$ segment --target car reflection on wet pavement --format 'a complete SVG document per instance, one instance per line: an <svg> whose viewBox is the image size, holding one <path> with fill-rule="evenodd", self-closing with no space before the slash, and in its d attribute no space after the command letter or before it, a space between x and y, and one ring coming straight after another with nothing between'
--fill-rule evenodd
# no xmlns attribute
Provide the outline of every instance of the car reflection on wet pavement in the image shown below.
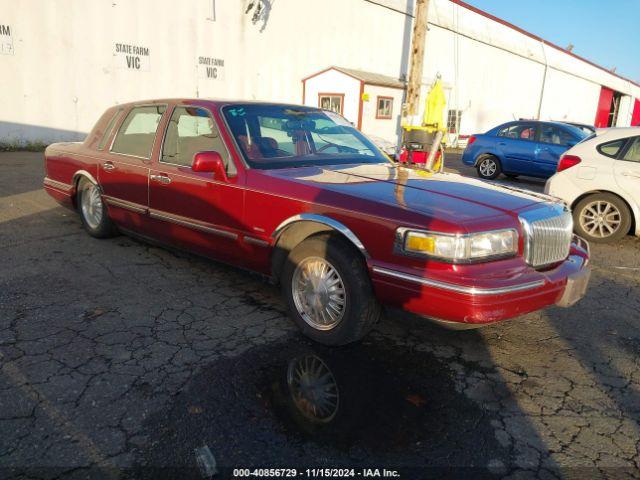
<svg viewBox="0 0 640 480"><path fill-rule="evenodd" d="M281 466L301 468L331 466L394 468L414 478L414 474L452 473L451 465L482 466L474 474L492 475L487 468L487 459L507 463L509 451L497 442L491 422L491 415L455 388L450 368L431 353L406 350L406 346L395 347L376 340L341 348L328 348L313 344L297 336L286 342L254 348L239 358L221 360L203 368L186 389L176 395L169 409L150 418L146 424L149 448L138 455L143 461L139 466L138 474L147 478L171 478L175 473L200 478L194 467L193 450L205 444L211 449L219 466L238 468Z"/></svg>

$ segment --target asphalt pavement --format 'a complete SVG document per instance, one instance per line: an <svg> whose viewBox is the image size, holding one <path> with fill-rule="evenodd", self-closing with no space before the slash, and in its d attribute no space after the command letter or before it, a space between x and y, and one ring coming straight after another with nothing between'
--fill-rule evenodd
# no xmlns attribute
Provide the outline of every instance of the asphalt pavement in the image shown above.
<svg viewBox="0 0 640 480"><path fill-rule="evenodd" d="M448 331L400 311L388 311L376 329L362 343L342 348L324 348L303 339L287 316L278 289L259 277L191 255L141 243L124 236L99 241L86 235L75 213L60 207L42 190L42 153L0 153L0 478L202 478L202 468L217 466L219 479L233 475L233 469L297 468L297 477L314 476L305 468L354 467L359 477L369 468L396 470L404 478L442 477L533 478L639 478L640 470L640 240L630 237L615 245L593 245L593 275L587 296L572 309L551 308L475 331ZM326 412L312 412L292 400L290 379L306 365L316 365L330 380L334 400ZM511 183L539 190L543 184L537 180L521 179ZM447 167L464 171L457 156L447 155Z"/></svg>

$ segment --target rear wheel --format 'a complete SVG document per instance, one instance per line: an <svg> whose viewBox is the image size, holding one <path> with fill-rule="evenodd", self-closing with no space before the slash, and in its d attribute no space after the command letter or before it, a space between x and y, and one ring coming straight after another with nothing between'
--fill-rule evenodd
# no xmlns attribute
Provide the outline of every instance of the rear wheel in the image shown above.
<svg viewBox="0 0 640 480"><path fill-rule="evenodd" d="M479 177L483 179L492 180L496 178L500 175L501 171L501 167L500 162L496 156L490 155L485 155L478 159L477 170Z"/></svg>
<svg viewBox="0 0 640 480"><path fill-rule="evenodd" d="M287 300L291 316L304 334L313 340L326 345L343 345L363 338L379 319L381 310L374 296L364 261L358 252L337 236L329 235L318 235L305 240L291 251L287 259L281 279L284 296Z"/></svg>
<svg viewBox="0 0 640 480"><path fill-rule="evenodd" d="M95 184L87 180L82 179L79 184L77 191L77 200L78 210L85 230L92 236L98 238L106 238L114 235L116 231L114 226L107 214L107 210L101 197L101 193L99 187Z"/></svg>
<svg viewBox="0 0 640 480"><path fill-rule="evenodd" d="M575 230L579 235L592 242L603 243L620 240L629 232L631 225L631 214L625 202L615 195L607 193L591 194L581 200L575 207L573 211Z"/></svg>

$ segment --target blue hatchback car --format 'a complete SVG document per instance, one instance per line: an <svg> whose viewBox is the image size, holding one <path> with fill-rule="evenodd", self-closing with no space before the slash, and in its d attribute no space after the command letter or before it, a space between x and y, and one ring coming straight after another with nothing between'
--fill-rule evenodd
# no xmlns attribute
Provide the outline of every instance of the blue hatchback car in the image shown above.
<svg viewBox="0 0 640 480"><path fill-rule="evenodd" d="M502 173L511 177L522 175L543 178L549 178L555 173L560 156L567 150L581 141L589 135L586 131L572 125L559 122L527 121L513 121L498 126L485 133L471 136L462 157L463 164L476 167L479 177L486 179L494 179Z"/></svg>

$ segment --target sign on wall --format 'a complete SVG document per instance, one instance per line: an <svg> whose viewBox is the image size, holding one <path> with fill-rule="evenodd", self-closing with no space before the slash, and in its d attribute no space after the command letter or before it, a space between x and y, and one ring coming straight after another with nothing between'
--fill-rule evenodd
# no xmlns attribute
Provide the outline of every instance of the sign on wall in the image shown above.
<svg viewBox="0 0 640 480"><path fill-rule="evenodd" d="M199 77L204 79L217 80L224 80L224 59L215 58L211 57L207 57L200 56L198 59L198 67Z"/></svg>
<svg viewBox="0 0 640 480"><path fill-rule="evenodd" d="M10 55L14 55L13 39L10 25L6 24L0 24L0 54Z"/></svg>
<svg viewBox="0 0 640 480"><path fill-rule="evenodd" d="M148 47L128 44L116 43L114 56L116 57L116 61L118 68L136 71L150 71L150 51Z"/></svg>

